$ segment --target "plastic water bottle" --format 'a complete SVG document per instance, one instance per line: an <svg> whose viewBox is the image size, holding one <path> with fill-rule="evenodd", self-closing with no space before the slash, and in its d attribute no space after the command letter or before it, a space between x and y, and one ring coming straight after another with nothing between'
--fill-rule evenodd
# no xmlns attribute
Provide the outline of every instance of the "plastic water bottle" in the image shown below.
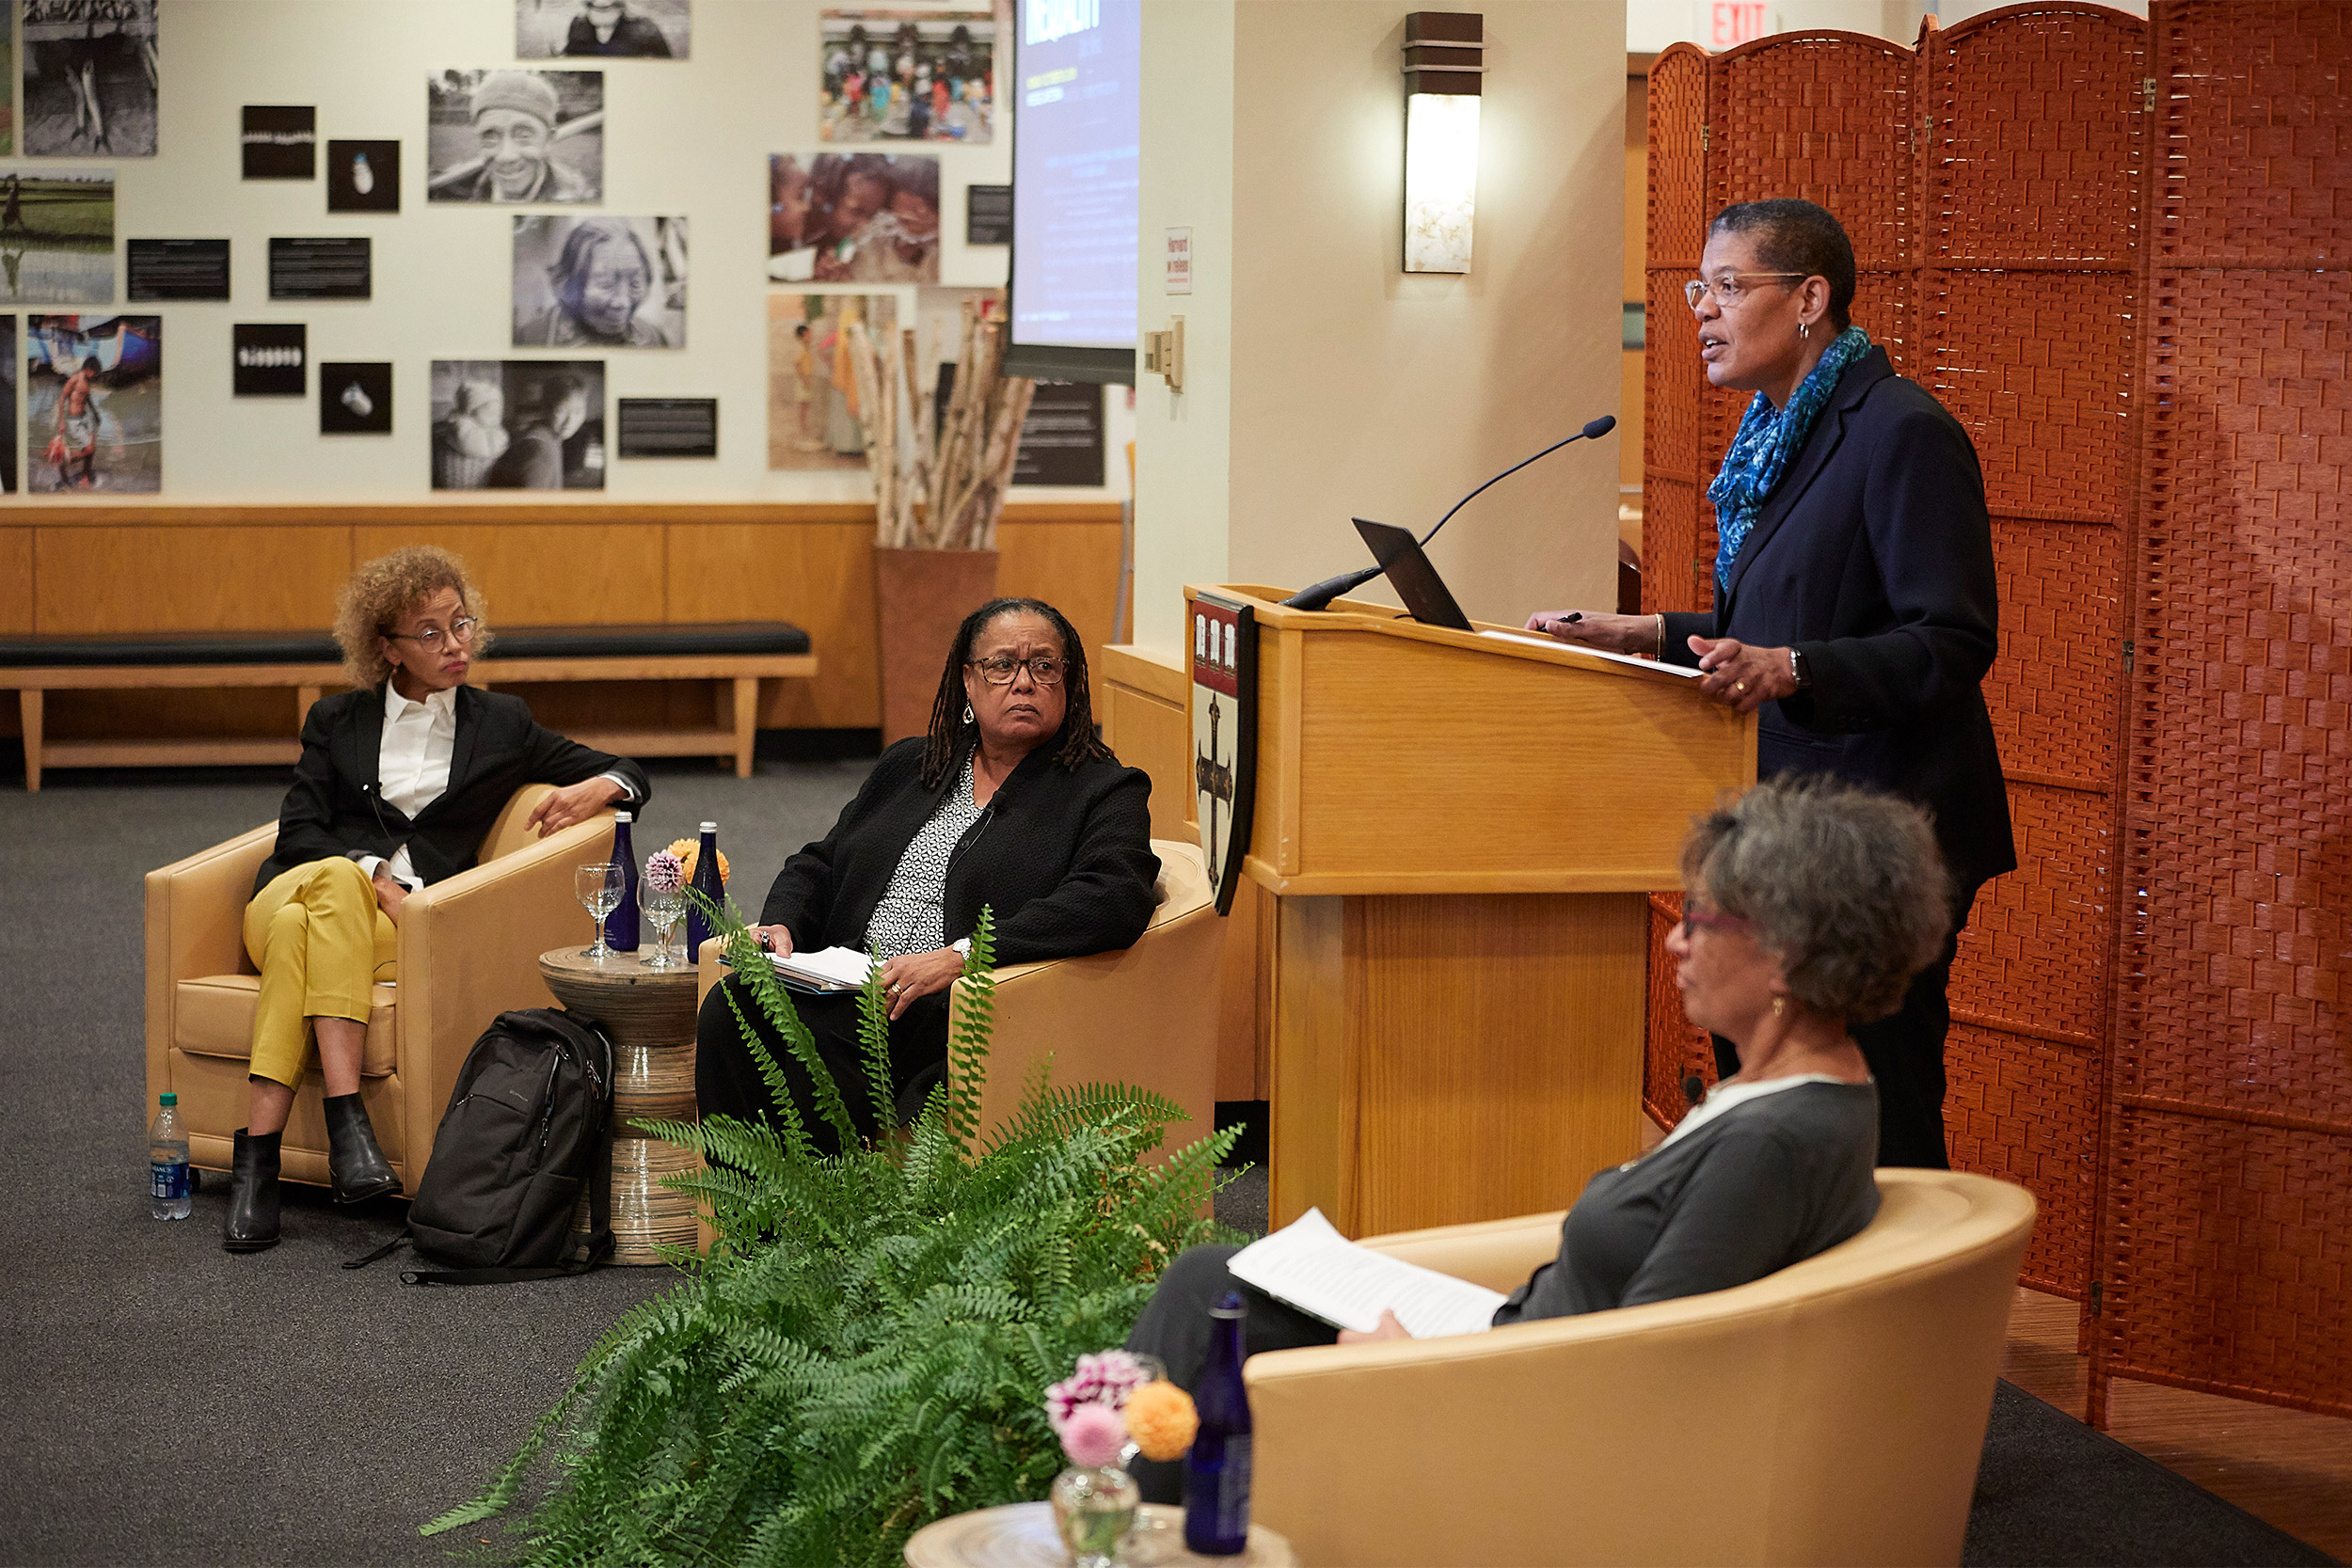
<svg viewBox="0 0 2352 1568"><path fill-rule="evenodd" d="M151 1213L153 1220L186 1220L192 1211L189 1144L178 1111L176 1092L161 1093L160 1107L150 1132L150 1170Z"/></svg>
<svg viewBox="0 0 2352 1568"><path fill-rule="evenodd" d="M1248 1550L1252 1471L1253 1423L1242 1373L1245 1347L1246 1306L1238 1292L1227 1292L1212 1310L1211 1339L1195 1393L1200 1426L1186 1459L1184 1540L1188 1550L1201 1556L1235 1556Z"/></svg>

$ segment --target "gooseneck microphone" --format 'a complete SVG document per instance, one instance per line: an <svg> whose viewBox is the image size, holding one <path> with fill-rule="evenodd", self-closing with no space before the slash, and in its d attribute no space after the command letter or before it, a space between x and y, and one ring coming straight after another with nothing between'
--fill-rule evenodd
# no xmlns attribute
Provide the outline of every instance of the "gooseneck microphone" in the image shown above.
<svg viewBox="0 0 2352 1568"><path fill-rule="evenodd" d="M1455 514L1487 488L1575 440L1601 437L1614 429L1617 422L1613 416L1604 415L1588 422L1578 432L1556 442L1487 480L1456 502L1419 542L1425 546ZM1284 607L1309 610L1326 610L1332 600L1382 574L1383 566L1375 565L1328 578L1302 590L1281 602Z"/></svg>

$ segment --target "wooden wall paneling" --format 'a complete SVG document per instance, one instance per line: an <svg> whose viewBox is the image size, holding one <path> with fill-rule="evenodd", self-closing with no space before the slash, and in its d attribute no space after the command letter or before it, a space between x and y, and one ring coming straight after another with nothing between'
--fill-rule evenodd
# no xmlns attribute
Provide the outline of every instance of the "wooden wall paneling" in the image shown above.
<svg viewBox="0 0 2352 1568"><path fill-rule="evenodd" d="M35 604L33 531L24 528L0 528L0 633L30 633L34 628ZM22 728L16 703L0 704L0 736L20 735Z"/></svg>
<svg viewBox="0 0 2352 1568"><path fill-rule="evenodd" d="M130 633L215 629L286 630L320 627L332 619L335 597L352 569L352 530L342 526L56 527L44 520L35 528L36 630L42 633Z"/></svg>
<svg viewBox="0 0 2352 1568"><path fill-rule="evenodd" d="M445 526L418 522L388 527L357 527L351 531L354 562L369 561L404 546L432 545L458 553L485 597L492 625L628 624L665 619L663 530L659 525L545 521Z"/></svg>
<svg viewBox="0 0 2352 1568"><path fill-rule="evenodd" d="M760 724L779 728L877 728L881 722L870 508L866 519L838 522L679 523L668 529L667 620L681 621L770 618L786 620L808 631L822 672L816 682L778 682L763 692Z"/></svg>
<svg viewBox="0 0 2352 1568"><path fill-rule="evenodd" d="M1054 605L1073 623L1089 655L1108 642L1114 631L1120 586L1121 528L1118 522L1005 522L1000 525L998 592L1003 595L1039 598Z"/></svg>

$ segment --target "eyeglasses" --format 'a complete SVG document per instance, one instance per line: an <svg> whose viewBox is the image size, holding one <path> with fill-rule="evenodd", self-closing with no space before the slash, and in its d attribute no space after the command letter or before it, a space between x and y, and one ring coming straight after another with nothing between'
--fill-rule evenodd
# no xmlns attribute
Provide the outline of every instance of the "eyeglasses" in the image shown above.
<svg viewBox="0 0 2352 1568"><path fill-rule="evenodd" d="M429 651L438 650L448 641L463 646L471 643L478 626L478 618L461 617L452 623L446 633L439 627L428 626L424 631L415 634L385 633L389 639L419 641Z"/></svg>
<svg viewBox="0 0 2352 1568"><path fill-rule="evenodd" d="M1716 911L1696 909L1687 905L1680 925L1681 933L1685 941L1691 940L1694 927L1728 931L1745 931L1753 928L1753 922Z"/></svg>
<svg viewBox="0 0 2352 1568"><path fill-rule="evenodd" d="M1688 304L1694 312L1699 307L1703 297L1710 292L1720 307L1727 309L1736 306L1745 294L1740 284L1740 279L1803 279L1812 275L1800 273L1727 273L1720 275L1711 281L1702 278L1688 279L1683 287Z"/></svg>
<svg viewBox="0 0 2352 1568"><path fill-rule="evenodd" d="M1034 656L1025 661L1002 654L970 661L979 671L990 685L1004 686L1011 684L1020 671L1025 667L1034 684L1042 687L1057 686L1063 678L1066 664L1060 657L1043 655Z"/></svg>

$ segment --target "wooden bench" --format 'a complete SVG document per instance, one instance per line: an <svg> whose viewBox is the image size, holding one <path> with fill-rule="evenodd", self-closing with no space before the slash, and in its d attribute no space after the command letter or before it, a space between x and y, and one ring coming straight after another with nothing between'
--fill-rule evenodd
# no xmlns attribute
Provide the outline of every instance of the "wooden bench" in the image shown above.
<svg viewBox="0 0 2352 1568"><path fill-rule="evenodd" d="M43 768L290 764L299 757L299 730L311 704L328 690L344 689L340 652L324 633L257 633L0 637L0 688L19 690L27 791L39 791ZM470 683L479 686L588 681L709 680L732 685L728 724L706 728L571 730L574 738L601 750L630 756L708 755L732 758L738 777L750 777L761 679L813 677L818 666L804 631L781 621L593 626L500 627L490 655L478 663ZM50 690L196 689L290 689L296 698L290 736L56 741L43 738L44 696Z"/></svg>

